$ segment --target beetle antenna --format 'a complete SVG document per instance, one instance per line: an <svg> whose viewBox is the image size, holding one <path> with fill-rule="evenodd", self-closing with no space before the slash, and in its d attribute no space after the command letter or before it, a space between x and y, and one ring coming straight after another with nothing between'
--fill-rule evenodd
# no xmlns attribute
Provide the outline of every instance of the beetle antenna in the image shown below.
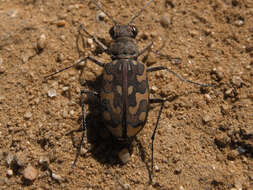
<svg viewBox="0 0 253 190"><path fill-rule="evenodd" d="M128 25L132 24L135 19L140 16L142 12L146 9L153 0L149 0L151 1L147 2L145 6L135 15L133 17L128 24Z"/></svg>
<svg viewBox="0 0 253 190"><path fill-rule="evenodd" d="M96 7L102 11L104 13L105 13L106 16L111 19L111 21L115 24L113 25L118 25L117 21L114 20L112 16L111 16L106 12L105 11L95 0L91 0L96 6Z"/></svg>

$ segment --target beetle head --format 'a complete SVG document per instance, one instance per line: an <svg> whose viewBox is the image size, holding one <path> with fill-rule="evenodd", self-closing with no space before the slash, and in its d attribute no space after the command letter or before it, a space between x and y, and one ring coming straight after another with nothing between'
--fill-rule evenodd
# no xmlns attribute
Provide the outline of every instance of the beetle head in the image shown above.
<svg viewBox="0 0 253 190"><path fill-rule="evenodd" d="M115 25L109 30L109 33L112 39L116 39L120 37L128 37L133 38L135 39L138 33L138 32L137 28L133 25L117 25L119 24Z"/></svg>

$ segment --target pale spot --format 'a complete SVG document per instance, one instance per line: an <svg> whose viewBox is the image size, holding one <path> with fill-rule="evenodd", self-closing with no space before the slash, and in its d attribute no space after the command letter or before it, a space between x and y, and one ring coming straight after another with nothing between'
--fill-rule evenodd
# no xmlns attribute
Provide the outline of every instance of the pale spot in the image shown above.
<svg viewBox="0 0 253 190"><path fill-rule="evenodd" d="M133 86L129 86L128 89L128 95L131 95L133 91Z"/></svg>
<svg viewBox="0 0 253 190"><path fill-rule="evenodd" d="M122 95L122 87L118 85L115 87L117 88L117 92L121 95Z"/></svg>
<svg viewBox="0 0 253 190"><path fill-rule="evenodd" d="M141 112L139 116L139 120L142 121L144 121L146 117L146 112Z"/></svg>
<svg viewBox="0 0 253 190"><path fill-rule="evenodd" d="M103 111L103 116L105 120L110 121L111 119L110 113L106 111L104 113Z"/></svg>
<svg viewBox="0 0 253 190"><path fill-rule="evenodd" d="M139 106L140 101L143 100L148 100L148 90L146 90L144 94L138 93L136 93L136 99L137 105L133 107L134 106L129 106L129 107L128 109L130 114L132 114L132 115L137 113Z"/></svg>
<svg viewBox="0 0 253 190"><path fill-rule="evenodd" d="M141 125L135 128L134 129L131 125L127 125L127 135L128 137L132 137L136 135L143 127L142 125L141 127Z"/></svg>

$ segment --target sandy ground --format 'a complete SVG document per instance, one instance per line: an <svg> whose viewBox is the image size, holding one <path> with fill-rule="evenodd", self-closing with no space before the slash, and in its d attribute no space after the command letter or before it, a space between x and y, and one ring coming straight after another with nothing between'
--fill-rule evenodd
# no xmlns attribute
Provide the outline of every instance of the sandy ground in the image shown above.
<svg viewBox="0 0 253 190"><path fill-rule="evenodd" d="M153 50L159 49L164 42L165 46L160 52L168 58L149 53L137 59L150 66L166 66L186 78L201 83L216 84L215 88L209 87L204 89L181 81L166 71L159 71L149 74L149 78L151 97L167 98L155 141L154 162L155 168L153 185L149 183L149 173L151 161L151 137L160 107L158 103L151 106L147 123L132 146L130 161L122 165L117 157L117 152L111 143L111 137L102 122L99 104L94 97L86 101L85 107L87 115L88 133L78 161L73 171L71 167L77 151L77 146L81 139L81 132L76 132L80 127L81 108L80 103L80 89L99 90L102 68L88 61L83 71L73 68L58 74L46 81L44 76L71 65L80 58L76 42L79 27L82 23L90 33L96 35L106 44L110 43L109 29L114 24L91 3L79 0L0 0L0 159L0 189L116 189L208 190L216 189L223 190L253 190L253 0L214 0L210 1L186 0L165 0L153 2L135 22L139 32L137 43L140 49L146 46L150 41L154 42ZM128 0L122 1L100 0L102 7L120 23L126 23L145 5L144 1ZM83 55L92 55L103 62L110 62L110 57L96 48L96 44L86 36L83 43L78 42Z"/></svg>

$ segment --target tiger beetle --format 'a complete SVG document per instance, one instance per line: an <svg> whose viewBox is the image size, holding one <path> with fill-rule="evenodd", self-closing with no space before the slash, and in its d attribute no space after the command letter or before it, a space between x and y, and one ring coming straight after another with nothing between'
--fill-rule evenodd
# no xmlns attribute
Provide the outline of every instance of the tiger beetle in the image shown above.
<svg viewBox="0 0 253 190"><path fill-rule="evenodd" d="M120 24L101 7L95 0L91 0L96 6L100 10L113 22L113 25L109 31L112 41L109 47L102 43L98 38L87 31L83 25L80 26L79 31L83 31L87 35L105 52L110 56L112 61L108 63L104 63L91 56L80 59L75 64L55 72L45 77L50 77L58 73L78 65L89 60L103 68L101 92L94 92L85 90L81 90L82 125L82 132L83 130L81 141L78 147L77 153L74 161L72 167L74 167L80 154L81 146L83 145L84 141L86 126L86 118L84 108L84 94L88 93L92 93L99 96L102 110L104 124L115 138L121 143L131 143L136 136L143 128L147 120L149 109L149 105L155 103L160 103L161 106L158 115L151 139L152 140L151 149L151 169L149 173L150 182L152 182L153 177L154 157L154 141L160 118L164 105L165 99L157 98L150 98L148 79L148 73L158 71L165 70L174 75L182 81L203 87L214 86L210 84L202 84L188 80L164 66L148 67L137 60L140 55L151 49L153 43L151 42L144 48L139 51L135 42L138 32L137 28L133 25L134 20L138 17L153 0L149 0L141 10L126 24Z"/></svg>

